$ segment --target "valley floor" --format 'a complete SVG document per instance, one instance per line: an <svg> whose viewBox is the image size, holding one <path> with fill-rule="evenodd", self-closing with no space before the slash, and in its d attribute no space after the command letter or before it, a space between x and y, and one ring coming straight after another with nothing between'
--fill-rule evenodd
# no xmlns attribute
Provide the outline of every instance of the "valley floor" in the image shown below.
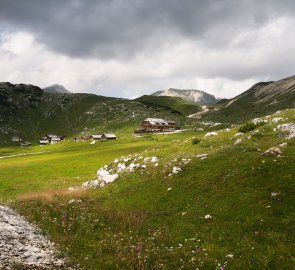
<svg viewBox="0 0 295 270"><path fill-rule="evenodd" d="M204 135L211 130L201 131L187 131L183 133L142 138L125 137L111 142L98 143L91 145L87 142L74 143L69 141L59 145L45 146L42 150L51 152L38 155L18 156L0 160L0 203L15 209L48 235L50 240L58 244L59 250L65 258L69 258L72 264L88 270L109 269L294 269L295 261L295 223L295 179L294 175L295 153L295 139L286 139L287 135L276 127L283 123L295 123L295 110L287 110L269 117L266 124L250 132L237 135L238 127L220 130L210 136ZM126 170L120 174L117 180L101 188L90 190L81 189L82 183L97 178L96 171L103 167L110 171L116 169L120 158L124 161L124 165L129 169L132 163L139 163L138 169ZM39 152L39 146L26 150L11 148L0 149L0 156ZM277 147L282 151L282 155L272 156L261 155L271 147ZM156 157L158 162L143 161L149 157ZM271 120L280 116L282 120L277 124ZM2 210L12 214L9 209L1 207Z"/></svg>

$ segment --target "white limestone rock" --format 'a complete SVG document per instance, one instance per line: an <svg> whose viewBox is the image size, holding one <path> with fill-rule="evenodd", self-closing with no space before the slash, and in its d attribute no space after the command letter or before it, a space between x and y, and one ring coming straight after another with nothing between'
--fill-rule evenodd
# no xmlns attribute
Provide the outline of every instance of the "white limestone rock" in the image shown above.
<svg viewBox="0 0 295 270"><path fill-rule="evenodd" d="M262 155L265 156L278 156L282 154L281 150L279 148L275 147L271 147L271 148L265 151Z"/></svg>

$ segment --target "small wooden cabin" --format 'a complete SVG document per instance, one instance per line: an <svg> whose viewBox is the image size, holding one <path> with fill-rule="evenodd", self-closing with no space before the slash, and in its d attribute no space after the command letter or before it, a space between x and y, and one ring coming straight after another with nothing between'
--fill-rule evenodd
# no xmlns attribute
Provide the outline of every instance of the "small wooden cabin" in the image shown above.
<svg viewBox="0 0 295 270"><path fill-rule="evenodd" d="M22 140L22 138L17 136L13 136L15 137L12 137L12 141L15 142L21 142Z"/></svg>
<svg viewBox="0 0 295 270"><path fill-rule="evenodd" d="M97 140L102 140L102 135L98 134L94 134L90 136L90 139L92 140L99 141Z"/></svg>
<svg viewBox="0 0 295 270"><path fill-rule="evenodd" d="M103 133L102 135L102 139L107 140L115 140L116 139L116 135L112 133Z"/></svg>

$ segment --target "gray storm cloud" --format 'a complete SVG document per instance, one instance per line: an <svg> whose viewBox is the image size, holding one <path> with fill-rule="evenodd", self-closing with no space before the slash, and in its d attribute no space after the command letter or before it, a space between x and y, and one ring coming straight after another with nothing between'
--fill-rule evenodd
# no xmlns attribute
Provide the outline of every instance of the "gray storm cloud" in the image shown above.
<svg viewBox="0 0 295 270"><path fill-rule="evenodd" d="M181 1L175 0L105 0L93 1L65 0L61 1L53 0L28 0L22 1L0 0L0 22L22 29L33 32L39 41L45 44L52 50L75 57L96 57L101 59L118 58L130 58L140 53L155 49L161 49L171 42L176 42L180 38L186 38L198 41L208 48L216 48L231 46L234 39L240 32L259 28L274 18L293 16L292 11L295 6L294 1L224 0L185 0Z"/></svg>
<svg viewBox="0 0 295 270"><path fill-rule="evenodd" d="M136 88L176 86L191 87L198 86L198 79L217 81L216 87L228 84L222 82L222 78L234 81L251 81L282 78L293 74L295 69L295 38L293 37L295 0L166 0L49 0L26 0L20 1L0 0L0 47L4 42L1 38L7 38L7 33L28 32L34 37L34 43L29 48L31 52L19 54L13 65L8 60L6 64L11 68L11 74L4 70L8 77L15 81L30 77L35 84L43 76L42 85L57 79L64 80L65 84L72 85L71 78L75 77L77 88L82 89L87 79L88 89L94 89L99 86L105 89L118 89L125 86L125 92L132 91ZM27 62L37 49L40 61L34 58L34 65ZM7 58L9 53L2 50L2 59ZM55 64L47 59L53 59L60 64L52 69ZM33 67L30 74L26 66ZM55 54L51 56L46 50ZM79 76L82 66L84 70ZM63 55L67 60L61 59ZM21 40L21 34L17 40ZM18 47L14 41L14 47Z"/></svg>

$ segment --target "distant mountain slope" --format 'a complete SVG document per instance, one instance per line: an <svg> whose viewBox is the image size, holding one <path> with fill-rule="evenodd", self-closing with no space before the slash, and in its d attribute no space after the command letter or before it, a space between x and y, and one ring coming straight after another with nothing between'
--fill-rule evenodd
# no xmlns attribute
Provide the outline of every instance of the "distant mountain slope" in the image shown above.
<svg viewBox="0 0 295 270"><path fill-rule="evenodd" d="M144 95L144 96L137 98L136 101L137 101L148 106L160 106L162 107L171 109L176 111L184 115L188 115L196 113L201 110L200 106L194 103L184 100L183 99L178 97L162 96L158 96Z"/></svg>
<svg viewBox="0 0 295 270"><path fill-rule="evenodd" d="M53 133L69 136L79 134L86 134L107 131L120 131L135 128L147 117L164 118L176 121L181 127L185 126L193 120L188 119L178 112L159 106L149 107L137 101L99 96L91 94L77 94L49 93L45 92L40 88L32 85L4 83L0 83L0 143L10 142L12 136L20 136L27 140L35 140L45 134Z"/></svg>
<svg viewBox="0 0 295 270"><path fill-rule="evenodd" d="M202 116L205 119L223 122L242 122L248 119L258 117L276 112L278 110L295 107L295 75L278 81L262 82L253 85L250 89L231 99L222 101L210 107L208 112Z"/></svg>
<svg viewBox="0 0 295 270"><path fill-rule="evenodd" d="M43 88L44 91L50 93L69 93L67 94L71 93L71 92L67 90L64 86L57 84L56 84Z"/></svg>
<svg viewBox="0 0 295 270"><path fill-rule="evenodd" d="M167 89L169 90L163 91L158 91L152 94L152 96L163 96L178 97L191 102L195 103L199 105L208 105L216 103L219 99L212 95L200 90L188 89L190 90L182 90L171 88Z"/></svg>

